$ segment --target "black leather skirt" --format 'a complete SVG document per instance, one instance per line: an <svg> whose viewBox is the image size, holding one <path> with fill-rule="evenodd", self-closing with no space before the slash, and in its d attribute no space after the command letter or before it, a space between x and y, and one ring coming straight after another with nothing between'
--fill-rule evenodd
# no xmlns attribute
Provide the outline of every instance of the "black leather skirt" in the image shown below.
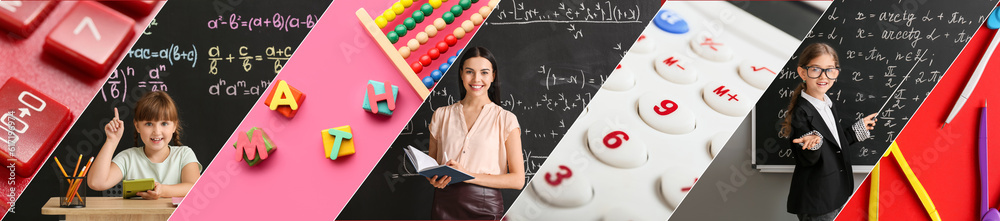
<svg viewBox="0 0 1000 221"><path fill-rule="evenodd" d="M503 216L504 204L500 190L467 183L458 183L449 185L443 189L439 189L435 188L432 210L432 219L443 220L499 220Z"/></svg>

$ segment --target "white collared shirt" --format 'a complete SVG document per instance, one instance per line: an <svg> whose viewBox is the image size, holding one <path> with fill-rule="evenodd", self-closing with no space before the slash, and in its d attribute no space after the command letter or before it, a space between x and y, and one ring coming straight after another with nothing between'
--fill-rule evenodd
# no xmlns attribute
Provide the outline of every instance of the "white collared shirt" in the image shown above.
<svg viewBox="0 0 1000 221"><path fill-rule="evenodd" d="M818 111L821 117L824 121L828 128L834 135L834 140L837 141L837 146L840 146L840 142L839 138L840 134L838 132L835 118L832 112L832 106L833 104L830 97L824 94L824 100L820 100L802 91L801 96L811 103Z"/></svg>

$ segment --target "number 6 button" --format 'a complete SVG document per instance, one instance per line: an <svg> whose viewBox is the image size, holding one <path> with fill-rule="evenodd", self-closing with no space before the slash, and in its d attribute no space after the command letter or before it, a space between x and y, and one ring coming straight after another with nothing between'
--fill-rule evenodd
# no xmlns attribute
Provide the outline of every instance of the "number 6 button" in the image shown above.
<svg viewBox="0 0 1000 221"><path fill-rule="evenodd" d="M47 37L43 47L46 52L70 63L86 73L96 77L101 77L108 73L110 66L115 63L123 48L134 35L132 29L135 23L132 19L96 2L86 1L81 1L62 19Z"/></svg>
<svg viewBox="0 0 1000 221"><path fill-rule="evenodd" d="M604 121L599 121L590 127L587 132L589 149L598 159L612 166L626 169L633 168L643 165L647 160L647 146L635 134L624 126L617 123Z"/></svg>
<svg viewBox="0 0 1000 221"><path fill-rule="evenodd" d="M581 171L574 171L574 168L564 165L556 165L554 168L551 163L548 167L544 167L537 172L531 184L537 195L544 201L554 206L561 207L577 207L591 201L594 195L593 187L589 180L579 174Z"/></svg>
<svg viewBox="0 0 1000 221"><path fill-rule="evenodd" d="M696 118L690 107L684 106L687 105L674 100L665 92L651 92L641 96L638 101L638 111L641 118L651 127L662 132L670 134L683 134L688 133L694 130L696 125Z"/></svg>

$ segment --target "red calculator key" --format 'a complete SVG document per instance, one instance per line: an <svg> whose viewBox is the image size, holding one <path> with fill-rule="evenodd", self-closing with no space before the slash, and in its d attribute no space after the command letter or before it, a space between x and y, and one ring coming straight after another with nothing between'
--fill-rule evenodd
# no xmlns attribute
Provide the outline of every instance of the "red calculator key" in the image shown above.
<svg viewBox="0 0 1000 221"><path fill-rule="evenodd" d="M5 165L14 163L14 173L21 177L31 177L54 149L56 144L72 122L72 114L65 106L18 80L11 77L0 89L0 121L3 125L0 130L0 157Z"/></svg>
<svg viewBox="0 0 1000 221"><path fill-rule="evenodd" d="M157 0L129 0L125 1L103 1L101 2L121 12L137 18L145 17L151 13L153 9L156 5Z"/></svg>
<svg viewBox="0 0 1000 221"><path fill-rule="evenodd" d="M134 34L133 32L134 20L99 3L87 1L81 1L61 20L47 37L43 48L47 53L60 58L81 70L95 77L102 77L106 75L111 65L117 62L122 50Z"/></svg>
<svg viewBox="0 0 1000 221"><path fill-rule="evenodd" d="M54 6L51 1L0 1L0 28L24 37L28 36L35 30L48 14Z"/></svg>

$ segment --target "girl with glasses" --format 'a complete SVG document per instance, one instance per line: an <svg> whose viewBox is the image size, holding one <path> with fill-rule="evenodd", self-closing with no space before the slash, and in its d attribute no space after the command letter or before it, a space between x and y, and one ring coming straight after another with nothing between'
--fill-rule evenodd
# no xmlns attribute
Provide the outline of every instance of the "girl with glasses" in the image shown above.
<svg viewBox="0 0 1000 221"><path fill-rule="evenodd" d="M863 141L871 137L869 130L874 130L876 113L869 115L858 121L846 126L839 124L840 120L836 105L826 94L837 80L840 73L840 63L836 52L830 45L823 43L814 43L804 48L799 57L797 72L802 81L793 93L779 135L792 138L792 147L796 162L787 203L787 211L797 215L800 220L834 220L853 192L854 183L850 159L845 154L853 143Z"/></svg>

